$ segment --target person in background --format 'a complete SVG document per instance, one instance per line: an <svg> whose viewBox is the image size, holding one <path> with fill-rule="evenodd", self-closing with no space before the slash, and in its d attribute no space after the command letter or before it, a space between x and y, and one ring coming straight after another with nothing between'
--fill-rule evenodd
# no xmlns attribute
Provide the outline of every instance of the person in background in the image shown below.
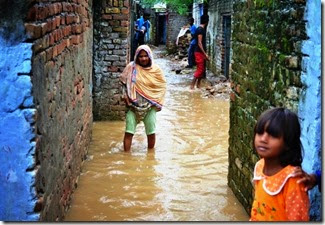
<svg viewBox="0 0 325 225"><path fill-rule="evenodd" d="M254 129L254 135L253 144L254 148L261 159L256 164L254 170L254 175L253 180L255 188L255 193L254 200L252 205L250 221L309 221L309 206L310 206L308 194L305 190L305 185L302 183L297 183L298 178L292 175L296 167L301 167L302 159L302 149L300 139L300 135L301 131L298 116L289 110L284 108L274 108L266 111L259 117Z"/></svg>
<svg viewBox="0 0 325 225"><path fill-rule="evenodd" d="M195 37L196 27L194 23L194 18L190 18L189 20L191 36L192 37L190 43L188 50L188 66L187 64L186 68L193 68L193 67L195 64L195 58L194 54L195 48L197 43Z"/></svg>
<svg viewBox="0 0 325 225"><path fill-rule="evenodd" d="M145 42L145 44L149 43L150 39L150 30L151 24L149 20L150 16L150 14L147 15L148 18L146 26L147 31L146 29L144 44Z"/></svg>
<svg viewBox="0 0 325 225"><path fill-rule="evenodd" d="M135 133L137 124L143 121L145 126L148 144L148 149L154 148L156 140L155 132L156 122L156 112L160 111L163 105L166 91L166 81L163 72L159 66L153 62L153 57L151 49L146 45L142 45L137 48L134 58L136 59L130 62L125 68L120 76L120 80L122 84L122 96L125 100L127 109L126 116L126 128L123 143L125 152L129 152L131 148L132 140Z"/></svg>
<svg viewBox="0 0 325 225"><path fill-rule="evenodd" d="M194 89L195 84L197 88L200 88L200 83L202 78L205 74L206 66L205 67L206 61L206 60L210 60L209 57L206 52L206 28L208 24L209 20L209 16L207 15L202 15L200 19L200 25L196 30L195 34L195 38L197 43L194 54L195 56L195 60L197 67L197 68L194 74L194 77L191 83L190 89Z"/></svg>
<svg viewBox="0 0 325 225"><path fill-rule="evenodd" d="M135 34L135 48L137 48L139 46L144 44L145 42L145 38L146 34L149 30L150 28L150 24L149 20L150 14L145 12L143 18L142 16L136 21L135 28L136 33Z"/></svg>

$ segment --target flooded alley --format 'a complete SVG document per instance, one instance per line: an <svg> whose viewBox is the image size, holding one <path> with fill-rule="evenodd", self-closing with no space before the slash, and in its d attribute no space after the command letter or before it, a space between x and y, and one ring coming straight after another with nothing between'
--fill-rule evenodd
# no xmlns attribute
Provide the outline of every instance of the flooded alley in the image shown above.
<svg viewBox="0 0 325 225"><path fill-rule="evenodd" d="M124 153L123 148L123 140L125 125L125 121L116 121L94 122L93 127L92 139L88 158L83 165L77 188L73 195L71 207L64 221L248 221L249 217L244 209L227 185L229 112L229 100L214 98L206 98L200 90L191 91L189 87L193 74L176 74L170 70L171 61L155 57L155 61L164 71L167 82L167 90L165 104L161 112L157 113L156 144L155 149L148 152L147 147L147 141L143 123L139 123L131 148L131 153ZM158 49L152 48L157 56Z"/></svg>

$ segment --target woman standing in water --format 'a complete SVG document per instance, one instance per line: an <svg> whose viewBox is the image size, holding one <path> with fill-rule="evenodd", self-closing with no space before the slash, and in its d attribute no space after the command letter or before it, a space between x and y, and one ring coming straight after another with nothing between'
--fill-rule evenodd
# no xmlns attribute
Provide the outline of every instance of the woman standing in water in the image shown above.
<svg viewBox="0 0 325 225"><path fill-rule="evenodd" d="M145 45L142 45L137 48L135 55L134 60L128 64L122 73L120 79L123 85L123 97L126 103L127 110L126 117L126 127L123 144L124 146L124 151L129 152L131 147L133 136L136 130L137 124L142 121L144 122L148 145L148 149L154 148L156 139L155 135L156 119L156 112L161 111L166 91L166 81L163 73L160 67L153 62L152 52L149 46Z"/></svg>

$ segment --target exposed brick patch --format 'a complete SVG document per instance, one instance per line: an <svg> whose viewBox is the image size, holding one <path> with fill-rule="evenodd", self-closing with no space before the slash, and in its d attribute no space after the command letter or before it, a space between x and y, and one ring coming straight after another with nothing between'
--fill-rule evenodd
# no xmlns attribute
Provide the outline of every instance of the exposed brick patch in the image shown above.
<svg viewBox="0 0 325 225"><path fill-rule="evenodd" d="M39 117L36 122L37 144L36 161L38 165L35 187L37 192L38 199L34 212L40 212L40 221L62 221L70 203L72 194L80 172L81 165L87 153L90 141L92 122L92 94L89 88L92 84L92 23L91 0L73 0L67 1L34 0L26 16L25 25L28 41L33 42L33 80L34 86L33 93Z"/></svg>
<svg viewBox="0 0 325 225"><path fill-rule="evenodd" d="M37 47L37 53L45 51L54 44L60 46L54 47L59 50L53 55L55 57L61 53L71 45L66 44L62 44L72 39L72 44L80 44L83 40L83 38L75 35L83 34L90 26L90 18L87 6L88 1L82 0L78 1L66 2L64 1L53 3L45 1L45 4L40 1L29 9L25 26L27 34L30 40L34 40L36 42L41 38L50 40L49 46L43 45Z"/></svg>
<svg viewBox="0 0 325 225"><path fill-rule="evenodd" d="M118 119L122 119L124 115L123 101L115 101L114 95L119 93L119 88L118 79L119 75L123 70L129 58L128 51L130 44L129 34L130 30L129 17L130 19L129 1L111 0L109 1L100 1L95 4L95 17L100 19L95 21L94 28L94 44L95 48L94 61L95 72L94 81L94 98L93 102L94 108L94 119L97 120Z"/></svg>

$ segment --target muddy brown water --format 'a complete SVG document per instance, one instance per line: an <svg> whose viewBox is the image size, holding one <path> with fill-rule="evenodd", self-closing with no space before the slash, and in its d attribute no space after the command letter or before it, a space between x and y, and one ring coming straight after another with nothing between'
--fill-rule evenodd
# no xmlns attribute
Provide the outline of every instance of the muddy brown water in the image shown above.
<svg viewBox="0 0 325 225"><path fill-rule="evenodd" d="M162 58L155 61L164 69L167 82L167 91L165 105L161 112L157 113L156 145L155 149L148 151L146 138L143 123L139 124L133 141L130 153L123 153L123 138L125 125L124 121L93 122L93 135L88 158L83 165L77 188L73 195L71 207L66 216L65 221L248 221L248 215L227 185L229 112L229 101L224 99L210 98L204 98L200 90L189 91L189 85L192 78L192 73L185 75L177 75L169 70L170 61Z"/></svg>

